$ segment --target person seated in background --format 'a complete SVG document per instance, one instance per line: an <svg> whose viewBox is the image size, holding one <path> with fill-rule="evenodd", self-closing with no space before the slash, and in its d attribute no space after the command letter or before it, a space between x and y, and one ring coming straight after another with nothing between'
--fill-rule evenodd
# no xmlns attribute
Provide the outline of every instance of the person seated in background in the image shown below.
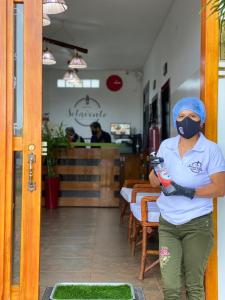
<svg viewBox="0 0 225 300"><path fill-rule="evenodd" d="M101 126L99 122L93 122L90 126L92 134L91 141L91 143L111 143L111 138L110 134L102 130Z"/></svg>
<svg viewBox="0 0 225 300"><path fill-rule="evenodd" d="M68 138L69 142L73 143L76 142L80 142L84 143L84 139L76 133L73 127L67 127L65 130L67 138Z"/></svg>

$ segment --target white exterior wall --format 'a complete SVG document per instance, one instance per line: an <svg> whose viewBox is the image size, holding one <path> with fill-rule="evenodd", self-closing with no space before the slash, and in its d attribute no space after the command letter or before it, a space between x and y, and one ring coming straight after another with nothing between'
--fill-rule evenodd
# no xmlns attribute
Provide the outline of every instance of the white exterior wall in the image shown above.
<svg viewBox="0 0 225 300"><path fill-rule="evenodd" d="M218 201L218 224L217 222L218 228L218 278L219 300L224 300L225 298L225 224L224 220L225 216L225 197L223 198L219 198ZM225 104L225 79L220 79L219 82L219 87L218 110L218 143L223 151L224 157L225 155Z"/></svg>
<svg viewBox="0 0 225 300"><path fill-rule="evenodd" d="M144 67L143 88L150 79L150 95L149 102L158 92L158 100L160 104L160 96L161 88L170 78L171 98L171 106L180 98L186 96L200 96L200 81L199 77L200 61L200 42L201 22L200 9L201 5L200 0L176 0L169 13L151 51ZM166 61L168 64L168 73L165 77L163 74L163 66ZM156 78L156 89L153 91L153 82ZM171 135L174 135L174 131L171 124Z"/></svg>

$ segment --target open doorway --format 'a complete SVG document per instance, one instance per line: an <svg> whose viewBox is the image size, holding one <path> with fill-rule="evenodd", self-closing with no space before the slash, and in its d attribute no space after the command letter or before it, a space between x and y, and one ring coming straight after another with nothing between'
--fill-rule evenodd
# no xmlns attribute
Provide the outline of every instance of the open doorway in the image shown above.
<svg viewBox="0 0 225 300"><path fill-rule="evenodd" d="M161 89L161 139L162 141L170 137L170 81L168 80Z"/></svg>
<svg viewBox="0 0 225 300"><path fill-rule="evenodd" d="M151 127L152 123L158 124L158 94L156 94L152 99L152 103L150 105L150 125Z"/></svg>
<svg viewBox="0 0 225 300"><path fill-rule="evenodd" d="M64 126L74 127L76 132L88 142L91 134L89 125L96 117L106 131L110 132L110 123L130 125L130 132L134 134L143 133L144 149L146 149L148 138L149 121L158 122L158 110L162 111L162 139L169 137L170 91L169 81L161 90L161 106L157 100L160 95L160 87L152 89L149 83L145 84L144 98L142 92L142 84L146 82L140 80L149 47L142 53L145 40L149 40L149 29L153 25L159 27L151 41L154 41L174 1L152 3L147 1L139 11L146 14L146 18L137 16L136 3L126 2L110 6L110 13L107 5L102 4L96 9L96 4L90 3L87 8L84 1L65 0L69 7L63 16L52 16L52 25L44 30L45 44L55 55L56 65L44 67L43 85L44 89L44 116L54 123L63 122ZM118 208L101 208L97 206L109 200L108 193L102 193L102 197L99 201L101 194L100 188L111 190L110 200L114 201L114 196L119 192L115 188L119 174L115 174L115 180L107 187L108 181L103 180L103 175L107 173L114 174L110 170L117 170L120 162L116 158L112 169L107 165L101 170L101 156L96 157L92 162L89 156L83 157L70 154L70 157L61 156L59 160L62 176L59 205L58 210L50 211L43 208L42 229L42 250L41 283L42 293L47 286L51 286L57 281L79 281L83 282L96 281L127 281L145 289L145 293L151 300L153 288L157 300L163 299L160 277L159 266L152 270L143 282L137 282L140 259L140 251L132 258L126 236L128 227L119 225L119 213ZM52 43L50 39L77 45L88 49L88 53L81 53L89 67L76 73L82 82L74 85L66 81L63 77L68 67L67 62L74 56L74 52ZM147 22L154 22L141 28L134 20L142 18ZM161 17L161 24L158 24L159 16L155 20L154 9L159 5ZM115 22L114 13L119 9L127 14L125 19L119 15ZM134 47L133 39L126 38L132 34L142 40L138 42L138 47ZM151 72L147 71L145 75L148 81ZM156 74L151 75L151 84ZM157 94L153 99L150 107L149 100ZM146 68L152 70L153 64ZM150 19L149 12L154 15ZM130 52L127 56L127 48ZM80 153L84 150L79 148ZM142 109L143 97L144 104Z"/></svg>
<svg viewBox="0 0 225 300"><path fill-rule="evenodd" d="M11 89L16 88L15 77L11 69L13 59L16 58L13 52L12 28L6 26L6 15L11 16L11 18L7 18L13 20L13 12L14 8L11 2L4 0L1 4L0 14L2 15L0 29L4 33L0 35L2 39L0 42L2 57L8 57L0 62L3 78L1 81L1 95L3 100L7 100L10 98L8 109L7 111L5 103L3 102L4 109L0 112L2 116L1 120L5 120L5 123L1 122L1 135L3 132L3 137L2 158L3 174L1 182L2 191L1 196L2 226L2 234L0 235L1 243L4 247L1 247L1 257L2 261L0 269L0 277L5 279L0 282L1 294L7 292L7 298L14 299L30 299L31 294L35 300L38 299L36 293L39 280L37 275L39 266L38 262L39 252L39 207L40 195L34 192L35 185L32 181L32 176L28 174L29 169L27 163L27 150L32 151L37 149L40 157L41 140L36 135L39 131L41 123L41 119L39 115L40 111L38 104L40 104L40 96L41 84L40 80L41 54L41 49L40 45L41 37L42 13L42 1L23 0L26 12L25 22L23 26L25 30L25 52L23 56L25 68L24 74L25 80L25 90L24 111L26 112L24 120L24 133L23 137L11 137L13 123L12 116L13 101ZM101 62L106 62L102 57L103 54L108 55L110 49L119 56L109 56L111 62L118 63L114 65L115 69L108 66L108 69L104 69L105 64L101 65L102 69L107 70L107 73L115 73L118 69L122 68L124 72L123 84L126 86L127 82L125 75L134 74L131 70L142 70L146 59L147 50L154 48L157 57L153 56L149 61L149 65L145 66L144 83L150 79L151 81L161 73L156 66L160 65L158 58L162 61L161 55L162 51L157 51L158 49L154 47L154 42L150 43L141 43L140 37L145 41L150 40L156 42L158 38L156 32L160 33L160 28L163 28L163 23L168 26L162 30L169 37L167 39L159 37L161 41L165 40L166 48L161 45L159 50L166 49L167 53L175 53L169 48L172 44L178 53L177 57L181 57L181 62L186 61L186 56L188 51L184 53L182 47L176 47L176 41L187 49L185 41L190 45L190 36L197 42L197 37L195 36L196 28L199 24L199 19L200 1L192 0L188 1L182 0L182 10L192 17L188 19L183 18L182 22L179 21L180 17L179 9L176 5L177 1L168 1L165 3L159 1L149 8L144 7L144 11L137 11L135 2L133 10L136 17L131 16L131 20L138 19L147 21L151 20L153 23L137 22L133 22L134 28L127 21L127 17L130 13L132 2L127 2L119 3L121 15L126 28L123 28L116 17L116 22L115 31L110 31L107 22L111 17L98 8L104 8L102 3L94 3L94 7L91 7L92 0L87 8L82 5L88 5L83 1L65 0L69 8L75 3L75 11L78 15L76 17L74 11L70 10L70 15L74 16L74 23L66 17L51 16L52 25L58 25L58 27L53 29L48 36L54 39L58 38L69 43L74 38L74 43L78 42L91 49L96 49L95 53L92 57L92 62L100 62L96 57L96 52L101 56ZM111 246L117 244L121 246L121 240L125 243L124 233L127 231L120 228L117 222L117 228L112 228L109 220L115 224L116 219L116 215L106 215L104 209L101 215L98 208L84 208L84 214L79 213L82 208L72 207L68 205L68 207L63 207L57 210L51 211L43 209L42 238L42 254L46 255L47 260L42 263L41 278L41 287L44 288L46 284L51 285L57 281L63 280L63 274L68 274L68 265L59 260L67 255L69 264L74 270L78 270L79 275L83 281L87 279L94 280L91 274L89 277L85 271L90 270L94 272L98 269L101 276L110 275L111 265L117 261L116 270L118 271L114 275L117 279L119 273L128 279L133 271L130 266L134 267L133 263L134 259L129 256L130 253L123 252L122 246L117 253ZM25 172L23 173L24 193L23 202L24 212L22 236L23 247L22 260L20 272L23 276L21 281L16 285L10 285L10 262L11 248L10 239L12 208L10 201L11 185L11 177L12 172L6 172L7 169L11 171L11 160L13 151L22 151L24 155L23 165ZM47 110L43 112L50 112L50 118L55 120L64 113L68 112L66 105L67 101L66 97L67 91L60 93L58 89L58 99L55 92L52 95L50 90L46 90L46 86L49 86L51 78L53 84L50 88L56 85L57 79L61 79L63 73L59 63L54 70L58 70L58 74L50 71L44 79L44 90L46 93L44 102L44 106L46 105ZM212 45L218 45L214 38L218 27L218 23L212 24L209 18L205 19L203 25L203 34L207 35L206 43L202 47L204 52L200 61L217 63L217 60L212 55ZM212 74L212 64L206 64L206 72L205 81L202 86L202 92L206 93L207 103L208 107L214 106L217 102L216 95L212 86L216 86L213 80L217 77ZM217 295L216 284L217 266L216 259L211 261L207 278L210 283L210 290L216 291L214 296L208 298L216 299ZM147 293L149 297L159 299L163 297L158 286L157 294L152 282L146 281L142 283L146 288ZM76 264L73 260L71 253L68 248L62 248L67 246L65 240L77 242L78 239L82 245L74 255L78 258ZM40 167L39 169L40 161L35 166L34 179L39 193L41 184ZM90 254L85 253L86 249L88 252L93 245L98 245L100 249L104 249L103 254L97 251L95 256L90 255L90 260L86 259ZM68 58L68 51L63 51L60 53L56 54L56 61L61 55L64 68ZM172 36L175 36L173 28L174 23L177 29L181 29L179 36L180 38L184 37L183 44L180 39L172 40ZM115 100L119 93L115 93L116 97L112 97L112 101L107 101L114 104L112 105L117 108L117 115L121 118L120 111L124 112L126 109L119 110ZM121 38L120 32L127 28L133 33L136 40L129 35L125 34L125 38ZM130 115L130 121L134 120L138 115L142 116L141 104L138 110L135 111L135 115ZM210 119L208 131L211 134L211 126L214 127L215 115L213 114ZM100 20L100 18L92 19L97 10L102 16L106 16L105 20ZM190 51L191 58L187 63L197 62L193 57L198 51ZM111 238L111 234L113 230L117 234L114 240L107 247L107 243ZM126 48L111 37L120 37L120 41L126 41ZM94 41L96 45L100 45L100 49L86 45L89 41ZM127 101L127 106L132 107L133 103L138 100L142 101L142 96L135 98L134 102ZM127 49L132 50L137 54L136 59L132 56L127 54ZM5 135L11 146L13 140L13 146L6 151L6 142ZM84 233L85 231L92 233L95 238L88 238ZM107 41L108 50L103 48L101 41ZM101 39L100 43L94 36L95 29ZM169 16L173 21L176 16L179 16L178 22L174 22L170 23ZM30 174L32 169L33 156L30 156ZM118 12L118 7L109 7L107 2L106 10L113 8ZM93 228L93 220L95 219L96 224L99 223L99 227ZM91 65L90 59L90 71L96 70L96 66ZM71 94L76 94L69 83L67 87L71 89ZM142 88L131 84L134 91ZM70 272L69 280L76 280L76 276L73 277ZM125 49L125 54L114 49ZM86 30L90 33L89 38L85 37ZM90 81L84 83L86 87L92 84ZM28 188L30 189L28 194L27 185L27 179L30 178ZM82 12L90 12L91 16L84 15ZM7 89L8 93L5 93L5 88L6 82L8 82ZM124 15L121 10L124 3L125 13ZM98 31L97 28L101 29L105 28L105 35L103 35L103 30ZM66 22L68 27L65 33L64 26ZM99 260L103 262L102 266L97 265ZM54 114L54 107L59 113L58 115ZM150 34L150 27L156 34ZM179 83L186 79L179 77ZM156 10L152 9L157 5L161 5ZM213 70L217 71L217 66L213 65ZM173 92L177 88L173 82ZM9 184L5 185L5 178L7 178ZM5 197L6 189L10 197ZM143 54L137 51L144 48ZM86 92L83 98L89 99ZM112 18L116 15L110 10ZM160 11L161 15L157 16L156 11ZM169 33L173 33L171 37L169 35L167 29L169 27ZM33 70L38 70L37 77ZM101 233L98 240L96 233ZM142 28L138 28L137 24L141 24ZM197 43L192 43L192 47L195 47ZM214 258L218 255L214 250ZM135 31L141 29L141 34ZM110 44L106 37L108 37L112 43ZM193 24L194 30L189 29ZM30 56L30 49L34 50ZM182 58L179 54L186 54ZM7 119L5 114L6 110L8 114ZM56 251L58 248L62 247L60 251ZM127 45L130 40L132 45ZM105 77L102 77L102 82L104 82ZM60 108L59 103L64 103ZM134 279L135 284L140 284ZM78 36L78 28L81 34ZM180 63L180 69L184 66ZM38 116L38 120L32 116ZM72 211L76 211L76 214L72 214ZM107 281L110 277L104 277ZM147 16L142 15L145 11ZM209 28L213 28L216 30L209 30ZM50 70L51 66L45 68ZM52 101L45 101L50 99L52 97ZM146 3L152 4L149 0ZM36 46L39 49L32 49ZM71 219L77 222L70 222ZM110 261L106 260L109 258L113 260ZM151 12L153 16L148 16ZM188 28L188 32L185 32L186 28ZM128 62L124 58L129 58ZM188 76L188 74L178 74ZM29 96L34 94L34 98ZM140 125L142 120L138 120ZM15 161L20 164L20 160ZM69 234L67 229L71 229ZM39 42L36 40L39 36ZM30 78L36 79L30 81ZM127 99L130 100L130 94ZM89 172L87 175L93 175ZM108 240L103 238L107 236ZM35 294L30 292L34 290ZM123 66L120 61L124 62ZM9 67L6 71L7 64ZM117 87L118 81L115 82ZM87 210L91 211L90 215ZM198 4L198 8L194 6ZM140 64L136 63L140 60ZM157 69L155 73L153 69ZM119 85L122 86L120 80ZM36 110L32 109L36 106ZM68 213L64 213L67 209ZM115 251L117 255L115 259ZM62 266L66 266L63 270ZM61 271L61 275L57 273ZM159 274L155 276L159 278ZM60 3L65 2L60 0ZM146 44L148 49L145 49ZM66 54L63 58L63 53ZM130 63L133 63L132 68ZM174 80L172 75L171 80ZM22 292L22 297L19 296ZM215 52L218 53L217 48ZM7 126L4 124L8 122ZM38 146L34 147L36 143ZM110 209L111 213L114 211ZM85 240L86 245L83 244ZM153 281L156 282L155 277ZM193 15L190 14L194 11ZM170 43L167 42L171 39ZM91 217L92 214L95 218ZM85 256L84 260L81 259ZM126 14L126 20L124 17ZM96 86L96 82L93 84ZM5 206L7 204L7 210ZM122 60L117 59L118 57ZM107 108L110 113L111 111ZM206 87L207 89L203 91ZM32 21L33 25L31 26Z"/></svg>
<svg viewBox="0 0 225 300"><path fill-rule="evenodd" d="M162 3L145 2L138 13L136 7L137 3L128 1L108 4L101 0L97 4L92 1L66 0L68 8L63 14L50 16L52 24L44 28L44 50L50 50L54 57L54 65L43 66L43 119L54 125L62 123L64 132L65 127L73 127L76 133L84 139L86 143L90 142L92 133L89 125L96 120L101 124L103 130L112 133L110 124L116 124L116 129L120 130L123 125L128 131L123 134L127 139L120 145L113 145L113 154L103 154L99 148L88 148L70 149L61 154L58 158L57 170L60 176L60 186L58 208L54 210L42 209L41 264L40 280L42 293L57 282L129 282L136 287L143 288L147 300L153 293L153 289L158 300L163 299L160 278L159 264L155 266L142 282L138 281L141 259L140 247L137 247L137 253L133 258L127 237L128 229L128 218L125 218L125 223L121 225L118 205L119 179L123 163L128 164L132 174L145 168L143 160L139 159L138 165L133 162L129 136L142 135L144 126L145 149L148 140L150 83L144 91L144 116L142 109L142 71L146 56L150 49L145 40L149 38L149 28L158 27L152 35L152 42L155 35L160 29L173 1L168 0L167 4ZM88 66L75 72L81 82L72 84L65 75L68 68L68 63L76 54L69 46L76 45L76 49ZM134 38L139 36L141 46L134 47ZM141 23L134 22L135 18L146 20L144 29ZM153 107L154 119L157 110L154 102ZM113 140L114 136L111 134L113 142L117 143L123 137ZM160 12L157 19L153 11ZM120 151L119 157L114 154Z"/></svg>

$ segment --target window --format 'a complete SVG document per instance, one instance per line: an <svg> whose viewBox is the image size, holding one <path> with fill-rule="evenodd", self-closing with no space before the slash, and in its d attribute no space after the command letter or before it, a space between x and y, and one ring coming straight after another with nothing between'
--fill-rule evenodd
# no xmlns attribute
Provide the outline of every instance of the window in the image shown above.
<svg viewBox="0 0 225 300"><path fill-rule="evenodd" d="M58 79L57 82L57 87L60 88L100 88L100 80L96 79L84 79L79 82L81 83L74 83L66 81L62 79Z"/></svg>
<svg viewBox="0 0 225 300"><path fill-rule="evenodd" d="M88 79L84 80L83 81L83 88L91 88L91 80L86 80Z"/></svg>

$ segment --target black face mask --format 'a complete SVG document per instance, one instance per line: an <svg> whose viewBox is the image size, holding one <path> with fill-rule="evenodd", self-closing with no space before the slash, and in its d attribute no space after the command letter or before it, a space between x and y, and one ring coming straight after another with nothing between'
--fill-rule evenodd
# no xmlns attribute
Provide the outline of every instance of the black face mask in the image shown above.
<svg viewBox="0 0 225 300"><path fill-rule="evenodd" d="M189 139L196 135L196 134L200 132L201 128L200 126L201 122L202 121L197 121L197 122L188 117L187 117L180 121L176 121L176 123L178 134L187 139Z"/></svg>

